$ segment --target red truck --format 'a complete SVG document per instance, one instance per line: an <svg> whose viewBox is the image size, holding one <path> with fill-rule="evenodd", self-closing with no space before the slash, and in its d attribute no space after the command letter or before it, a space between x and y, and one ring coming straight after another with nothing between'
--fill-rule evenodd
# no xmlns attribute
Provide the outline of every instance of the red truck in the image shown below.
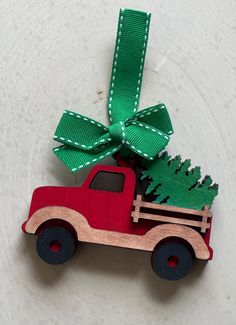
<svg viewBox="0 0 236 325"><path fill-rule="evenodd" d="M98 165L93 168L81 187L63 187L47 186L37 188L33 194L28 219L22 226L24 232L37 235L36 249L39 255L45 262L53 264L61 264L70 258L74 253L77 241L148 251L152 252L151 263L154 270L160 277L170 280L182 279L190 270L194 258L208 260L212 258L212 250L209 245L211 225L211 213L207 206L201 211L158 204L143 200L141 195L135 193L136 183L136 173L130 168Z"/></svg>

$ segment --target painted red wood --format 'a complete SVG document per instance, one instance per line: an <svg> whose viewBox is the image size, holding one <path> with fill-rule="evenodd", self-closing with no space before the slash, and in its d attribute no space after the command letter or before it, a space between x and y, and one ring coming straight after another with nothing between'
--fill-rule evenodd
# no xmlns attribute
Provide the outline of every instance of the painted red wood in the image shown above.
<svg viewBox="0 0 236 325"><path fill-rule="evenodd" d="M141 222L137 224L133 223L131 216L132 204L134 197L136 178L134 171L130 168L111 166L104 166L98 165L93 168L82 186L78 187L58 187L52 186L40 187L36 189L33 194L29 213L29 217L36 211L41 208L49 206L61 206L73 209L85 216L90 226L94 228L105 230L141 235L145 234L150 229L157 224L156 222L147 220ZM90 189L89 187L96 174L102 171L123 174L125 177L123 192L119 193Z"/></svg>

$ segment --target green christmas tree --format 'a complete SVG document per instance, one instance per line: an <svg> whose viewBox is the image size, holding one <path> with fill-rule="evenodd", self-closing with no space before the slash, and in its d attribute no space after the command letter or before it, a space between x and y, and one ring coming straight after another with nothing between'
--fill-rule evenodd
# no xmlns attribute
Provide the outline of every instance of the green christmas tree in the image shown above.
<svg viewBox="0 0 236 325"><path fill-rule="evenodd" d="M181 156L177 156L172 159L167 152L164 152L153 161L142 160L141 164L143 168L141 179L148 181L148 185L145 194L153 194L155 198L154 202L161 204L165 204L170 205L201 210L206 205L211 206L212 203L215 197L218 193L218 184L212 184L212 180L210 176L205 176L201 182L201 172L199 166L190 169L191 164L191 160L181 161Z"/></svg>

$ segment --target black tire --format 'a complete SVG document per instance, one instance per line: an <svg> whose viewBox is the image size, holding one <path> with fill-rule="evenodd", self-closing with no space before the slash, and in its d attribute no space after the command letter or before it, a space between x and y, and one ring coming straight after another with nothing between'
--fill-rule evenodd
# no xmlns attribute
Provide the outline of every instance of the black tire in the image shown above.
<svg viewBox="0 0 236 325"><path fill-rule="evenodd" d="M162 244L156 248L153 252L151 260L152 267L155 273L162 278L172 281L178 280L184 278L190 270L192 266L193 258L191 253L189 249L184 244L177 242L169 242Z"/></svg>
<svg viewBox="0 0 236 325"><path fill-rule="evenodd" d="M37 239L36 246L37 251L42 260L50 264L61 264L65 262L73 256L75 249L76 243L74 238L70 231L62 227L49 227L40 232Z"/></svg>

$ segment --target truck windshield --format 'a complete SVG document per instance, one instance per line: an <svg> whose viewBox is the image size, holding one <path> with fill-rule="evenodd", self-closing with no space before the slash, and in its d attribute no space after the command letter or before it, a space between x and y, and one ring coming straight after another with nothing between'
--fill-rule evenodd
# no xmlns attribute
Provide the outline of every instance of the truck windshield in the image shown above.
<svg viewBox="0 0 236 325"><path fill-rule="evenodd" d="M118 173L114 173L106 171L99 171L94 177L90 184L89 188L95 190L105 191L114 192L119 192L119 193L123 191L125 176L122 174Z"/></svg>

